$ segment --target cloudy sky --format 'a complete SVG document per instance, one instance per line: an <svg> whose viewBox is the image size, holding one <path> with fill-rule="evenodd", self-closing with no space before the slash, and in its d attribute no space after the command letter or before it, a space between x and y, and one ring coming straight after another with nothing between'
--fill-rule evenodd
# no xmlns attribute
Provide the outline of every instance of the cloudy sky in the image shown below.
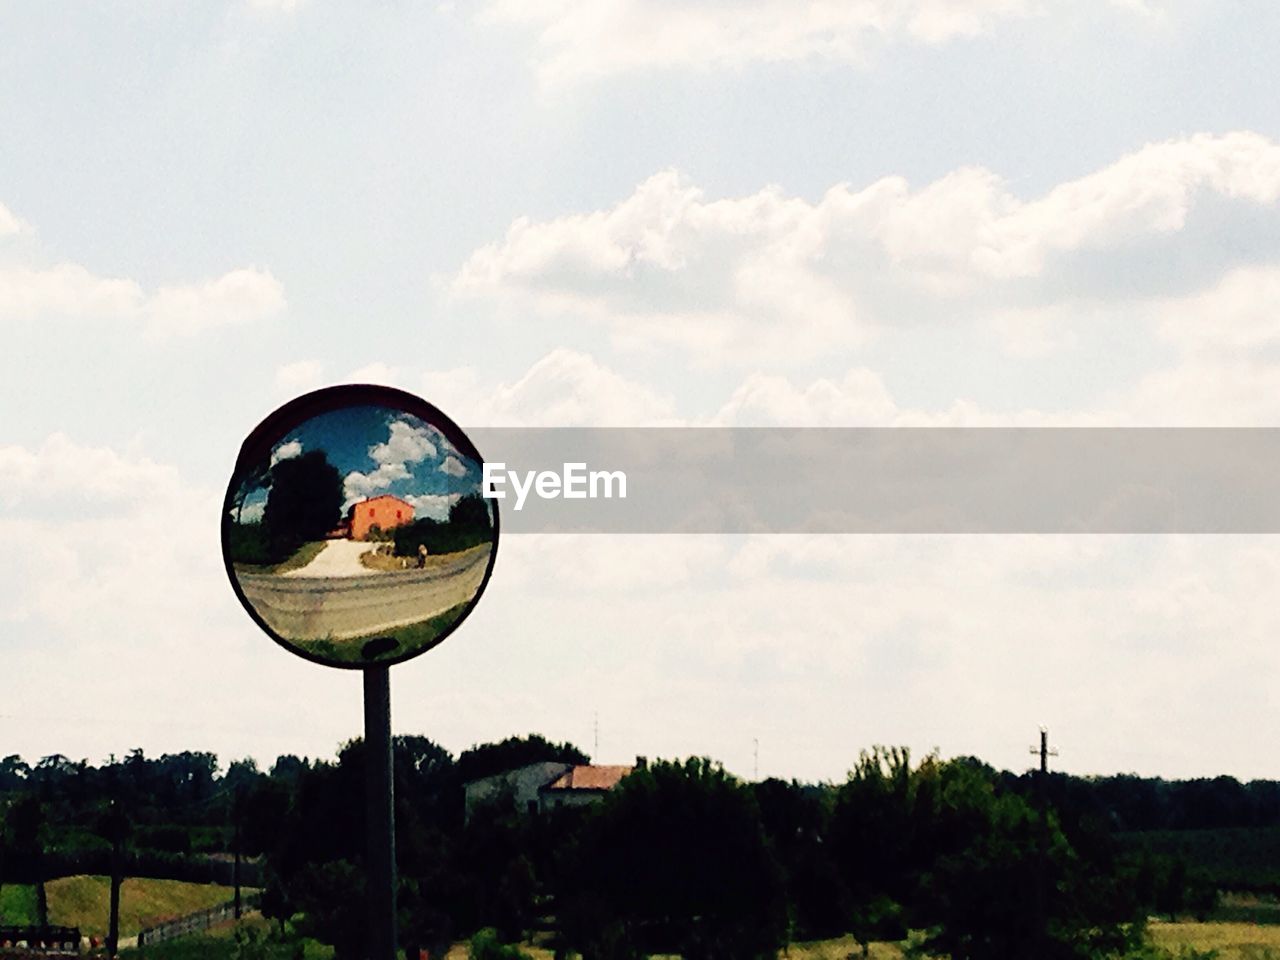
<svg viewBox="0 0 1280 960"><path fill-rule="evenodd" d="M406 412L389 407L361 405L315 415L295 425L271 445L270 464L320 450L343 478L344 510L367 498L387 494L401 497L415 507L415 517L447 520L450 507L465 494L480 491L481 467L454 448L436 426ZM243 506L235 515L243 522L261 521L269 493L250 475Z"/></svg>
<svg viewBox="0 0 1280 960"><path fill-rule="evenodd" d="M0 753L81 757L200 748L230 756L327 755L360 728L359 679L295 659L258 633L227 586L218 551L218 509L242 437L275 406L310 387L345 381L385 382L423 395L461 425L1280 425L1280 103L1273 95L1280 9L1264 0L798 0L479 0L357 8L331 0L117 1L0 4ZM596 715L601 762L706 753L749 776L758 739L760 774L840 779L864 746L897 743L1022 770L1039 724L1047 724L1069 771L1280 777L1280 762L1256 747L1280 738L1272 694L1280 684L1280 544L1272 537L537 537L505 538L484 601L449 643L393 672L395 727L460 748L531 730L593 748Z"/></svg>

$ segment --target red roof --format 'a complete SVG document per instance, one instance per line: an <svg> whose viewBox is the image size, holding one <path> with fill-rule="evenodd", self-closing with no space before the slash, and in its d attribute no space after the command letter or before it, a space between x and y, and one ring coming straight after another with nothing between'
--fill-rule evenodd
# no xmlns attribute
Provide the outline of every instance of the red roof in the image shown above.
<svg viewBox="0 0 1280 960"><path fill-rule="evenodd" d="M589 765L575 765L543 789L550 790L597 790L602 791L611 789L635 768L631 766Z"/></svg>
<svg viewBox="0 0 1280 960"><path fill-rule="evenodd" d="M365 504L387 499L394 500L407 506L413 506L402 498L388 494L383 494L360 501L356 505Z"/></svg>
<svg viewBox="0 0 1280 960"><path fill-rule="evenodd" d="M357 507L383 500L392 500L407 507L412 511L414 510L413 505L399 497L388 494L384 494L362 500L352 504L347 510L347 517L350 518Z"/></svg>

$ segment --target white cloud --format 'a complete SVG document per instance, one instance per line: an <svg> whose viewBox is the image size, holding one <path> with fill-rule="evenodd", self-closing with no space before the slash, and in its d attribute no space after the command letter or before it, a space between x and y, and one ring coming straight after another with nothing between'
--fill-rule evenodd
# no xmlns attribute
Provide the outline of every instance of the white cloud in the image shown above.
<svg viewBox="0 0 1280 960"><path fill-rule="evenodd" d="M301 360L279 366L275 374L275 387L280 392L293 394L308 391L320 385L326 368L324 363L314 360Z"/></svg>
<svg viewBox="0 0 1280 960"><path fill-rule="evenodd" d="M1027 763L1026 740L1044 722L1064 748L1061 762L1076 773L1128 770L1174 775L1261 770L1245 744L1225 755L1218 750L1224 701L1234 717L1279 726L1265 707L1280 669L1275 605L1260 601L1278 572L1275 545L1257 538L1025 537L669 537L514 537L505 543L473 635L452 652L474 670L509 646L503 638L542 618L558 626L520 665L519 679L537 694L513 692L507 716L573 718L549 707L565 695L625 670L629 682L600 715L615 756L712 754L740 772L751 772L751 738L761 739L761 773L815 779L841 776L857 750L829 733L833 714L860 731L858 744L887 742L954 755L972 753L1015 771ZM590 664L561 679L552 668L566 662ZM1231 656L1223 657L1223 636L1230 637ZM590 707L579 722L590 731Z"/></svg>
<svg viewBox="0 0 1280 960"><path fill-rule="evenodd" d="M256 735L216 704L226 690L261 703L277 729L251 748L267 760L280 752L272 741L288 734L318 695L331 707L312 716L305 726L327 728L311 749L331 750L349 724L327 720L334 704L342 715L342 684L327 671L314 670L306 683L298 683L301 664L264 636L238 605L224 571L218 533L223 489L190 485L175 468L135 452L88 445L56 434L34 447L0 446L0 542L0 621L4 621L4 668L8 677L37 677L56 669L62 704L75 704L74 709L55 708L40 685L12 685L4 709L16 719L8 730L15 751L32 757L59 751L96 758L123 753L122 731L151 754L181 750L195 738L224 756L241 754ZM195 708L189 691L200 687L210 694ZM101 696L108 677L111 696ZM282 698L290 707L277 715Z"/></svg>
<svg viewBox="0 0 1280 960"><path fill-rule="evenodd" d="M140 285L133 280L97 277L80 265L65 263L56 266L40 269L18 266L0 268L0 319L11 321L27 321L58 317L97 319L119 319L140 316L147 299Z"/></svg>
<svg viewBox="0 0 1280 960"><path fill-rule="evenodd" d="M81 265L65 263L50 267L0 266L0 320L31 322L41 320L101 321L131 321L139 324L146 333L155 337L196 334L217 327L262 321L279 313L286 307L282 286L270 273L252 268L237 269L205 283L161 287L149 294L134 279L99 277Z"/></svg>
<svg viewBox="0 0 1280 960"><path fill-rule="evenodd" d="M265 514L266 499L262 499L257 501L246 503L237 515L237 522L248 523L254 523L261 522Z"/></svg>
<svg viewBox="0 0 1280 960"><path fill-rule="evenodd" d="M11 510L30 503L48 504L62 500L74 506L98 503L135 503L166 494L177 485L177 475L174 469L143 458L126 458L110 448L83 446L61 433L53 433L34 451L18 445L0 446L0 504Z"/></svg>
<svg viewBox="0 0 1280 960"><path fill-rule="evenodd" d="M294 458L302 454L303 448L302 442L296 439L282 444L273 451L270 461L271 466L273 466L281 461Z"/></svg>
<svg viewBox="0 0 1280 960"><path fill-rule="evenodd" d="M306 0L246 0L247 6L253 11L270 14L292 14L298 11L304 4Z"/></svg>
<svg viewBox="0 0 1280 960"><path fill-rule="evenodd" d="M388 488L397 480L407 479L412 475L407 466L437 457L438 451L433 441L434 432L428 427L413 425L400 419L389 423L389 437L387 441L371 446L368 450L368 456L378 464L372 472L351 471L344 479L345 507Z"/></svg>
<svg viewBox="0 0 1280 960"><path fill-rule="evenodd" d="M25 224L3 204L0 204L0 238L22 232L25 228Z"/></svg>
<svg viewBox="0 0 1280 960"><path fill-rule="evenodd" d="M477 426L654 426L676 423L673 400L643 384L624 377L583 353L559 347L533 364L527 372L512 382L489 383L473 368L427 373L423 379L427 397L462 423Z"/></svg>
<svg viewBox="0 0 1280 960"><path fill-rule="evenodd" d="M372 362L354 370L346 376L346 382L360 384L399 385L402 378L400 368L381 362Z"/></svg>
<svg viewBox="0 0 1280 960"><path fill-rule="evenodd" d="M191 335L222 326L242 325L260 322L281 313L286 304L282 285L269 272L250 267L232 271L214 280L203 283L160 288L145 305L148 332L154 336Z"/></svg>
<svg viewBox="0 0 1280 960"><path fill-rule="evenodd" d="M380 464L375 470L367 473L356 471L349 472L344 480L345 509L354 503L367 498L382 490L386 490L394 481L406 479L411 475L402 463Z"/></svg>
<svg viewBox="0 0 1280 960"><path fill-rule="evenodd" d="M428 458L436 458L437 450L432 441L432 435L428 427L414 425L398 420L389 424L390 436L386 442L374 445L368 451L370 457L381 465L418 463Z"/></svg>
<svg viewBox="0 0 1280 960"><path fill-rule="evenodd" d="M450 494L429 494L409 496L405 499L415 508L415 518L421 518L426 517L438 520L447 520L450 508L461 498L461 494L456 493Z"/></svg>
<svg viewBox="0 0 1280 960"><path fill-rule="evenodd" d="M791 61L827 61L862 64L873 51L886 44L905 41L935 45L989 31L1003 21L1066 6L1062 2L1035 3L1030 0L858 0L852 3L823 0L726 0L688 4L657 3L634 0L487 0L480 12L481 23L509 25L533 31L536 37L535 65L542 82L550 84L647 68L725 69L760 63ZM1143 0L1094 0L1091 6L1149 13Z"/></svg>
<svg viewBox="0 0 1280 960"><path fill-rule="evenodd" d="M1020 355L1042 353L1072 342L1070 335L1044 328L1045 310L1114 294L1117 284L1135 286L1133 271L1160 269L1162 255L1149 255L1146 247L1183 233L1198 204L1207 200L1273 209L1280 198L1280 146L1259 134L1202 135L1146 146L1087 176L1061 184L1034 200L1020 200L989 170L962 168L916 191L901 177L888 177L860 189L837 184L815 203L769 188L741 198L710 199L674 171L656 174L612 208L539 222L520 217L502 239L473 251L451 282L454 295L487 299L534 322L582 321L606 327L619 348L646 350L677 346L698 363L782 364L803 362L857 345L882 330L926 322L950 324L981 321ZM1181 252L1193 255L1196 238L1187 237ZM1138 267L1119 259L1133 251Z"/></svg>
<svg viewBox="0 0 1280 960"><path fill-rule="evenodd" d="M467 469L457 457L450 455L444 459L439 468L440 471L454 477L466 476Z"/></svg>
<svg viewBox="0 0 1280 960"><path fill-rule="evenodd" d="M1186 350L1205 351L1247 351L1280 342L1280 263L1235 268L1210 289L1186 298L1168 298L1153 305L1153 311L1161 336Z"/></svg>
<svg viewBox="0 0 1280 960"><path fill-rule="evenodd" d="M773 425L818 426L882 425L893 422L899 411L882 379L869 369L851 370L840 382L822 379L798 388L783 376L752 374L732 395L711 420L715 425L750 426Z"/></svg>

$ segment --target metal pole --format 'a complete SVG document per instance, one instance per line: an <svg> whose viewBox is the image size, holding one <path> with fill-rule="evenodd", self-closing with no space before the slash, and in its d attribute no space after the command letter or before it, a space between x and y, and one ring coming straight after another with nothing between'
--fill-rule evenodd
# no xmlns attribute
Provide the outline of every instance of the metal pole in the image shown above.
<svg viewBox="0 0 1280 960"><path fill-rule="evenodd" d="M111 873L109 903L109 920L107 940L107 952L109 957L116 957L119 944L119 925L120 893L122 881L122 850L123 830L122 815L115 800L112 800L109 816L112 846L111 859Z"/></svg>
<svg viewBox="0 0 1280 960"><path fill-rule="evenodd" d="M241 827L242 793L241 789L237 787L233 799L233 841L234 855L233 868L234 904L233 908L234 918L239 921L242 917L241 870Z"/></svg>
<svg viewBox="0 0 1280 960"><path fill-rule="evenodd" d="M383 666L368 666L364 670L365 747L366 761L366 833L367 851L366 874L369 915L368 957L372 960L396 960L396 885L393 775L390 712L389 667Z"/></svg>

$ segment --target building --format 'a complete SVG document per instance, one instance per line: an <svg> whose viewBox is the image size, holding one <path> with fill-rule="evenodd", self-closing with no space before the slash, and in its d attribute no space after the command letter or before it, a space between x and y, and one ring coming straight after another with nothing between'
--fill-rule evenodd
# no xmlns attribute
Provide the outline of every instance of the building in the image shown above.
<svg viewBox="0 0 1280 960"><path fill-rule="evenodd" d="M406 501L392 495L381 495L356 503L349 509L346 523L349 527L349 537L354 540L368 540L374 527L384 532L413 521L414 507Z"/></svg>
<svg viewBox="0 0 1280 960"><path fill-rule="evenodd" d="M576 765L570 767L553 781L541 788L539 809L544 810L573 806L583 806L598 802L626 776L632 772L633 766L607 765Z"/></svg>
<svg viewBox="0 0 1280 960"><path fill-rule="evenodd" d="M633 766L576 765L559 762L540 762L465 783L465 818L469 819L476 806L488 802L496 802L507 796L514 802L516 809L531 814L572 806L583 806L598 802L627 775L633 771Z"/></svg>

